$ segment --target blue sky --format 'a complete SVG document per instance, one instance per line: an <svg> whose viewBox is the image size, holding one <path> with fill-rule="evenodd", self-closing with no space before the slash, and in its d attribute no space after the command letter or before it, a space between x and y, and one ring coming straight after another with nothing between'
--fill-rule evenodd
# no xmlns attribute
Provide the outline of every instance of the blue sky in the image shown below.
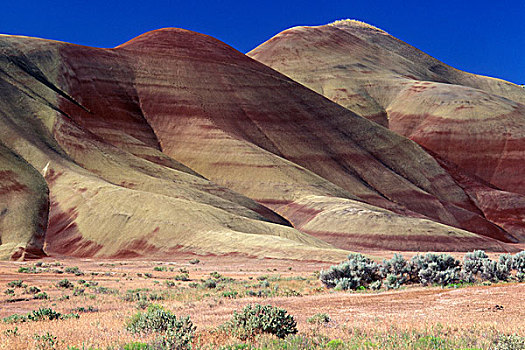
<svg viewBox="0 0 525 350"><path fill-rule="evenodd" d="M0 33L25 35L58 40L99 47L113 47L147 31L164 27L178 27L196 31L214 36L241 51L246 52L283 30L296 25L318 25L345 18L359 19L381 28L400 39L457 68L471 72L505 79L516 83L525 84L525 0L433 1L424 0L388 1L349 0L287 1L219 1L177 1L143 0L113 1L109 0L59 1L43 0L39 1L4 1L0 9Z"/></svg>

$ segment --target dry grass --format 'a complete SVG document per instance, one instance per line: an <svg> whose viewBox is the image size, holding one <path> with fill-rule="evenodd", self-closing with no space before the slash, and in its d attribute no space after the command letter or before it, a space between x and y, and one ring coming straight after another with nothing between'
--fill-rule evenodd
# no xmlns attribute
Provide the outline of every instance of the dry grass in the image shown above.
<svg viewBox="0 0 525 350"><path fill-rule="evenodd" d="M357 339L364 336L374 339L396 334L414 338L413 332L451 339L472 339L483 349L497 334L514 334L525 335L525 284L508 283L452 289L412 287L403 290L383 292L335 292L323 288L313 273L328 266L314 262L294 262L283 260L262 260L232 257L199 257L201 263L193 265L189 263L193 256L179 256L170 262L140 261L100 261L61 259L62 266L50 266L50 271L36 274L17 273L20 262L0 262L0 317L29 312L40 307L49 307L62 313L74 312L77 307L96 308L97 312L81 313L78 319L8 324L0 321L0 349L30 349L38 346L34 336L49 333L57 337L57 349L65 349L69 346L91 346L105 349L109 347L117 349L123 344L133 341L145 341L149 339L126 332L124 325L127 318L137 311L137 301L123 301L129 289L149 289L145 294L163 296L163 300L152 301L163 305L178 315L190 315L197 328L196 342L212 348L237 342L227 335L215 331L216 327L229 319L234 310L238 310L247 304L256 302L283 307L297 319L300 337L311 339ZM27 286L36 286L47 293L51 299L8 302L9 299L32 298L20 288L15 288L16 295L6 295L7 282L22 279ZM98 282L98 286L86 287L83 294L75 296L72 289L59 288L55 284L65 277L79 287L79 280ZM216 288L190 287L190 283L200 283L216 271L234 280L219 282ZM328 313L332 320L327 325L312 325L305 320L316 313ZM76 266L85 274L80 276L68 273L59 274L54 271ZM189 271L190 282L174 281L173 276L182 274L181 269ZM279 348L282 344L273 344L274 339L263 338L258 341L269 348ZM269 296L264 298L248 295L249 291L262 291L267 291ZM261 287L261 276L265 274L269 285ZM5 334L17 326L17 335ZM153 271L156 266L165 267L167 271ZM167 287L166 280L173 281L176 286ZM226 295L237 292L236 298L230 298ZM44 260L49 265L54 260Z"/></svg>

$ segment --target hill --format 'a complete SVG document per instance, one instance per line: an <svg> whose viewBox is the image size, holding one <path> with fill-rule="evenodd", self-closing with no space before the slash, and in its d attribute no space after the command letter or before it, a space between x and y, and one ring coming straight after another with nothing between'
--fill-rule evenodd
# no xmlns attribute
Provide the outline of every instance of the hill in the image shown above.
<svg viewBox="0 0 525 350"><path fill-rule="evenodd" d="M0 225L2 258L33 258L45 254L84 257L131 257L166 258L180 251L201 254L240 254L249 256L338 261L348 250L366 248L418 250L513 250L511 243L521 241L523 237L492 222L457 180L459 172L439 161L414 142L363 118L209 36L171 28L150 32L112 49L99 49L46 40L13 36L0 36L0 167L8 175L0 181Z"/></svg>

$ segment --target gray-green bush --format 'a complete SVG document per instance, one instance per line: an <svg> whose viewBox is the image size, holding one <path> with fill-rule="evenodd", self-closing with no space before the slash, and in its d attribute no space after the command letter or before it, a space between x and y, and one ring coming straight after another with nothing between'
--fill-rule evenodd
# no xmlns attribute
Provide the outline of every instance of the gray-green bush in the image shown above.
<svg viewBox="0 0 525 350"><path fill-rule="evenodd" d="M188 316L178 318L172 313L159 305L150 305L145 312L138 312L129 319L126 325L127 330L134 333L161 333L155 340L151 346L155 349L190 349L194 334L196 328Z"/></svg>
<svg viewBox="0 0 525 350"><path fill-rule="evenodd" d="M248 305L240 312L235 311L230 321L224 327L243 340L254 337L256 335L264 333L272 334L280 338L284 338L288 335L297 333L297 325L293 316L289 315L285 309L280 308L269 305L252 304L254 305Z"/></svg>
<svg viewBox="0 0 525 350"><path fill-rule="evenodd" d="M331 266L329 270L323 271L320 272L320 280L329 288L335 288L343 290L351 289L355 290L361 287L367 287L374 282L382 279L379 265L370 259L360 254L349 254L348 260L336 266Z"/></svg>
<svg viewBox="0 0 525 350"><path fill-rule="evenodd" d="M460 264L459 260L455 259L449 254L443 254L427 253L424 255L415 255L410 261L411 266L410 271L412 279L415 279L416 272L420 283L424 285L436 284L444 286L445 285L458 282L460 279Z"/></svg>

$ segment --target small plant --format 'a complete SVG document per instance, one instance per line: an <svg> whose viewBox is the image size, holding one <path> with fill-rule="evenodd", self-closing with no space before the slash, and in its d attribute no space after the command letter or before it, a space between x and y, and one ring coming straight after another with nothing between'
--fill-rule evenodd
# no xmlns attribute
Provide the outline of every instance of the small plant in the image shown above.
<svg viewBox="0 0 525 350"><path fill-rule="evenodd" d="M78 267L66 267L64 270L65 273L69 273L78 276L84 275L85 274L81 271L80 271Z"/></svg>
<svg viewBox="0 0 525 350"><path fill-rule="evenodd" d="M189 275L188 273L183 273L174 276L173 279L177 281L188 281L190 280Z"/></svg>
<svg viewBox="0 0 525 350"><path fill-rule="evenodd" d="M6 289L4 293L7 295L13 295L15 294L15 290L10 288L8 289Z"/></svg>
<svg viewBox="0 0 525 350"><path fill-rule="evenodd" d="M45 292L41 292L36 294L35 294L33 298L39 300L44 300L49 299L49 297L47 293Z"/></svg>
<svg viewBox="0 0 525 350"><path fill-rule="evenodd" d="M34 322L44 320L53 320L73 318L79 318L79 315L74 313L68 314L62 314L57 312L50 308L39 308L38 310L34 310L31 312L25 315L18 314L14 314L3 319L4 323L15 323L28 322L32 321Z"/></svg>
<svg viewBox="0 0 525 350"><path fill-rule="evenodd" d="M3 317L3 322L6 323L18 323L27 322L28 320L27 315L17 314L13 314L9 316L4 318Z"/></svg>
<svg viewBox="0 0 525 350"><path fill-rule="evenodd" d="M204 280L203 285L204 287L210 289L216 288L217 284L216 284L215 280L211 279L209 279L205 281Z"/></svg>
<svg viewBox="0 0 525 350"><path fill-rule="evenodd" d="M222 296L226 298L233 299L237 298L238 296L238 292L236 291L224 291L223 293L222 291Z"/></svg>
<svg viewBox="0 0 525 350"><path fill-rule="evenodd" d="M223 276L219 273L215 271L215 272L210 273L210 276L213 278L217 279L221 279Z"/></svg>
<svg viewBox="0 0 525 350"><path fill-rule="evenodd" d="M170 288L175 286L175 282L170 280L166 280L165 282L166 286Z"/></svg>
<svg viewBox="0 0 525 350"><path fill-rule="evenodd" d="M49 320L60 319L62 315L61 313L57 312L50 308L41 308L37 310L33 310L30 314L27 315L28 320L33 321L38 321L46 319Z"/></svg>
<svg viewBox="0 0 525 350"><path fill-rule="evenodd" d="M241 339L244 340L251 338L258 334L267 333L275 335L279 338L283 338L290 334L294 334L298 331L296 326L296 322L293 316L289 315L286 310L269 305L253 304L255 305L248 305L240 312L235 311L230 321L224 327L229 329Z"/></svg>
<svg viewBox="0 0 525 350"><path fill-rule="evenodd" d="M136 308L142 310L144 310L148 308L151 304L149 301L145 300L139 300L136 305Z"/></svg>
<svg viewBox="0 0 525 350"><path fill-rule="evenodd" d="M18 273L36 274L39 273L43 272L43 269L32 266L33 267L21 267L18 269Z"/></svg>
<svg viewBox="0 0 525 350"><path fill-rule="evenodd" d="M6 285L11 288L24 288L28 286L24 284L22 280L17 280L6 283L8 284Z"/></svg>
<svg viewBox="0 0 525 350"><path fill-rule="evenodd" d="M155 266L153 269L153 270L158 272L167 271L167 268L164 266Z"/></svg>
<svg viewBox="0 0 525 350"><path fill-rule="evenodd" d="M93 293L100 294L118 294L118 290L116 289L106 287L102 286L95 286L97 287L92 287L92 289Z"/></svg>
<svg viewBox="0 0 525 350"><path fill-rule="evenodd" d="M32 337L36 342L36 349L40 350L55 349L58 342L57 337L53 335L48 332L44 333L46 334L40 335L36 334Z"/></svg>
<svg viewBox="0 0 525 350"><path fill-rule="evenodd" d="M3 332L4 335L8 337L13 336L17 336L19 335L18 331L18 327L13 328L15 329L8 329Z"/></svg>
<svg viewBox="0 0 525 350"><path fill-rule="evenodd" d="M56 286L59 288L69 289L74 287L72 283L67 279L60 280L62 281L57 282Z"/></svg>
<svg viewBox="0 0 525 350"><path fill-rule="evenodd" d="M499 350L520 350L525 349L525 337L520 336L516 335L501 335L503 336L499 336L495 342L495 346L490 349Z"/></svg>
<svg viewBox="0 0 525 350"><path fill-rule="evenodd" d="M99 311L98 308L92 307L94 306L92 306L86 307L78 307L73 309L72 312L75 313L94 313Z"/></svg>
<svg viewBox="0 0 525 350"><path fill-rule="evenodd" d="M268 280L262 280L261 282L260 280L259 287L262 288L269 288L270 286L270 284Z"/></svg>
<svg viewBox="0 0 525 350"><path fill-rule="evenodd" d="M36 294L40 292L41 291L40 288L39 288L35 286L31 286L26 288L26 292L29 294Z"/></svg>
<svg viewBox="0 0 525 350"><path fill-rule="evenodd" d="M318 313L314 315L307 319L307 322L313 324L325 324L330 322L331 320L328 314L324 313Z"/></svg>
<svg viewBox="0 0 525 350"><path fill-rule="evenodd" d="M201 263L200 262L200 260L198 259L193 259L188 262L193 265Z"/></svg>

